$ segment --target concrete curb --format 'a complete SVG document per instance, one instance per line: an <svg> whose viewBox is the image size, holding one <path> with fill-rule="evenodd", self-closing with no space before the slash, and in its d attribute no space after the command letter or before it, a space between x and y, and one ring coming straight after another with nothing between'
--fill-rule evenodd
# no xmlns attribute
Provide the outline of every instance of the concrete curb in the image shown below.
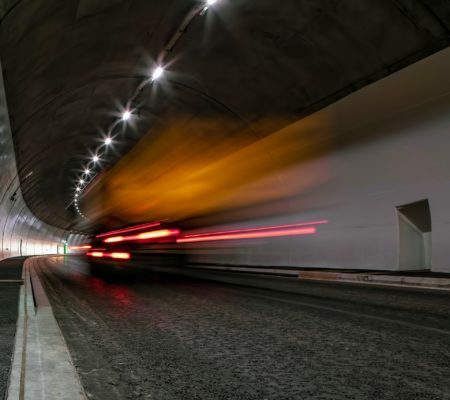
<svg viewBox="0 0 450 400"><path fill-rule="evenodd" d="M298 276L299 280L321 281L364 284L399 287L417 288L431 290L446 291L450 291L450 279L441 278L409 276L391 275L385 275L377 273L352 273L321 271L299 271Z"/></svg>
<svg viewBox="0 0 450 400"><path fill-rule="evenodd" d="M23 269L24 286L20 290L19 310L13 359L6 400L85 400L86 397L66 344L53 313L49 302L35 269L36 263L39 258L30 258L25 261Z"/></svg>

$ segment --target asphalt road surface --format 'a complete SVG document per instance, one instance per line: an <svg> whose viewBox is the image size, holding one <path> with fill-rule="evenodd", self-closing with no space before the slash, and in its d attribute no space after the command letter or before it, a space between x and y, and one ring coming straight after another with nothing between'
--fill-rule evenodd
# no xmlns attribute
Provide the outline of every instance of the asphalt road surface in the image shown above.
<svg viewBox="0 0 450 400"><path fill-rule="evenodd" d="M121 399L259 399L450 399L450 295L420 291L410 291L330 284L300 283L301 294L292 294L179 278L166 278L151 276L109 282L90 276L85 266L74 258L40 258L38 263L41 277L89 398L106 400Z"/></svg>

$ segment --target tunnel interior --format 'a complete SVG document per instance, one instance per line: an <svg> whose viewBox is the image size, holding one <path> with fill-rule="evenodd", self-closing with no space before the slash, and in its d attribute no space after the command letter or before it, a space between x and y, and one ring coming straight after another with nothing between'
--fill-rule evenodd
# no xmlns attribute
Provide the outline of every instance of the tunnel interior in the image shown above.
<svg viewBox="0 0 450 400"><path fill-rule="evenodd" d="M282 7L269 0L256 2L220 0L210 7L197 0L165 2L129 1L40 1L1 2L0 50L5 94L2 101L5 162L12 173L2 175L3 255L63 251L64 241L76 246L95 233L157 220L168 221L187 235L206 234L226 230L251 230L321 221L314 234L282 237L246 238L241 242L212 242L199 252L193 244L185 244L182 250L191 251L194 262L289 267L378 269L391 270L402 268L397 222L391 218L393 207L427 197L432 209L433 235L424 267L440 271L448 269L445 241L446 226L442 221L446 194L441 191L443 156L439 150L448 144L444 136L448 57L450 16L443 0L427 4L421 1L337 2L286 1ZM49 246L16 231L38 224L36 236L49 237ZM411 177L436 176L433 185L411 185ZM420 173L405 148L425 160ZM396 171L384 181L380 162L386 156L386 166ZM365 214L359 200L373 210L372 217ZM393 149L381 156L381 147Z"/></svg>
<svg viewBox="0 0 450 400"><path fill-rule="evenodd" d="M450 399L450 224L449 215L450 193L450 0L169 0L0 0L0 398L7 400L141 400L247 400Z"/></svg>

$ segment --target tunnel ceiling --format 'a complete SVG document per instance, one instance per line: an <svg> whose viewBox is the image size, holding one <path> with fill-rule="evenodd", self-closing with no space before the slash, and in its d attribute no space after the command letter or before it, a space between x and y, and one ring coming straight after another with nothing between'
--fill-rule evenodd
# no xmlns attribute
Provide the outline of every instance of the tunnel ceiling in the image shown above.
<svg viewBox="0 0 450 400"><path fill-rule="evenodd" d="M111 165L153 127L179 114L186 118L234 119L236 124L220 125L224 135L243 124L256 135L265 135L411 63L449 45L450 5L449 0L325 0L220 0L203 15L196 17L164 61L166 72L162 81L141 91L133 107L138 111L135 123L121 130L118 141L102 166ZM114 122L139 84L160 59L169 40L197 2L189 0L4 0L0 2L1 23L0 50L18 167L25 199L32 211L45 222L63 228L71 228L77 225L77 216L70 204L74 191L74 180L90 152L98 144L101 132ZM273 116L273 124L260 123L269 116Z"/></svg>

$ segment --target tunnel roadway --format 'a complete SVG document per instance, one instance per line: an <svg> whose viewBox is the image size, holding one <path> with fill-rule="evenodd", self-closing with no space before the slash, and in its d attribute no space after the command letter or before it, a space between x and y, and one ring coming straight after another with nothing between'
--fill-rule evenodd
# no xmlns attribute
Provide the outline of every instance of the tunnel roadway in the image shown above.
<svg viewBox="0 0 450 400"><path fill-rule="evenodd" d="M318 283L299 283L299 294L293 294L176 277L150 275L122 276L107 281L91 276L86 265L77 257L36 258L34 264L43 282L88 397L94 399L395 399L450 399L450 296L446 294Z"/></svg>

